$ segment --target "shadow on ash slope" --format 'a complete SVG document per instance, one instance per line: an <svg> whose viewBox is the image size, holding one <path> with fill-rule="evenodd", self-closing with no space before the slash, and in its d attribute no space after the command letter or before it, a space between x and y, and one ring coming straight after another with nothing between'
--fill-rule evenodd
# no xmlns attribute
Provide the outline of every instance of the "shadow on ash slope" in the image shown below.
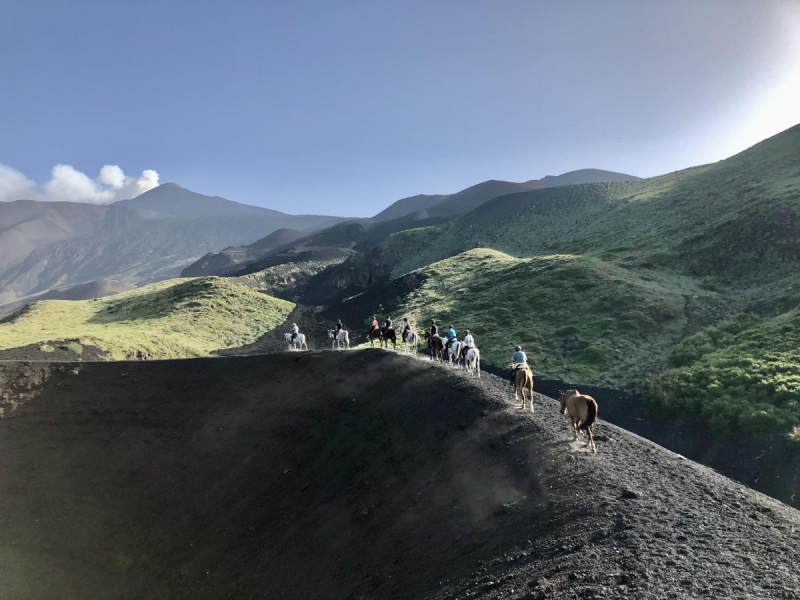
<svg viewBox="0 0 800 600"><path fill-rule="evenodd" d="M604 422L597 428L599 453L593 456L573 441L553 402L538 397L535 417L508 404L509 387L492 376L477 383L424 362L380 351L288 354L163 362L93 363L51 369L37 395L29 393L0 423L0 598L356 598L360 597L645 598L743 597L797 598L800 513ZM7 381L11 371L36 365L2 364Z"/></svg>

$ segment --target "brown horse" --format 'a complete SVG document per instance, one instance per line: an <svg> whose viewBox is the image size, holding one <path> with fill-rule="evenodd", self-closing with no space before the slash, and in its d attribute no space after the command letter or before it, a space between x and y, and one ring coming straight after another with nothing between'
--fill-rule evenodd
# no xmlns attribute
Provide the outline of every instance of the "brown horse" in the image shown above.
<svg viewBox="0 0 800 600"><path fill-rule="evenodd" d="M591 447L592 451L596 453L596 448L593 437L593 428L597 419L598 409L598 405L595 399L590 396L581 394L574 389L563 391L558 390L560 394L561 412L566 415L569 411L570 422L573 432L575 441L578 439L578 430L586 430L588 438L587 444Z"/></svg>
<svg viewBox="0 0 800 600"><path fill-rule="evenodd" d="M388 342L391 341L393 345L393 349L396 350L397 340L396 333L393 328L388 329L384 328L381 328L381 340L385 345L388 351Z"/></svg>
<svg viewBox="0 0 800 600"><path fill-rule="evenodd" d="M437 335L431 336L429 331L425 331L425 338L428 342L429 351L431 359L437 358L440 363L443 362L444 350L444 343L441 337Z"/></svg>
<svg viewBox="0 0 800 600"><path fill-rule="evenodd" d="M517 370L515 374L514 385L514 395L516 400L518 391L521 393L522 399L521 409L525 410L525 389L529 389L529 394L531 411L534 412L533 393L533 387L534 383L532 373L528 367L522 367Z"/></svg>
<svg viewBox="0 0 800 600"><path fill-rule="evenodd" d="M382 335L380 329L370 328L366 334L366 339L370 341L371 347L374 347L374 342L377 340L380 348L381 347Z"/></svg>

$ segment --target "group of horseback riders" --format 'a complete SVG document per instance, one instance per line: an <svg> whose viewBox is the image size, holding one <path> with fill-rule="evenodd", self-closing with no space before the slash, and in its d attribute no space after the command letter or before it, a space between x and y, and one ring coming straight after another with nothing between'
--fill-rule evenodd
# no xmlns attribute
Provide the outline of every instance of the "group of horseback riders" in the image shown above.
<svg viewBox="0 0 800 600"><path fill-rule="evenodd" d="M457 340L457 336L454 326L450 323L444 336L440 336L438 324L433 319L428 331L429 344L432 337L439 337L446 340L444 347L446 353L450 348ZM520 369L529 369L527 362L527 357L521 346L517 345L512 356L512 366L510 377L513 382L516 374ZM371 326L371 331L383 336L394 331L393 322L391 316L386 317L383 328L381 328L377 317L373 314ZM460 358L464 358L469 350L475 347L475 341L469 330L465 330L463 339L461 343L461 354ZM401 339L405 342L412 329L407 317L402 320ZM298 325L293 323L291 331L291 341L294 341L299 333ZM335 325L334 332L337 336L344 326L340 318Z"/></svg>
<svg viewBox="0 0 800 600"><path fill-rule="evenodd" d="M457 340L457 334L453 325L449 324L445 335L439 335L439 326L433 318L428 331L429 347L431 338L438 337L445 339L444 347L446 353L450 348ZM527 362L527 357L521 346L517 345L512 356L512 367L509 378L513 381L518 370L523 369L529 369ZM377 316L373 314L371 326L371 331L385 336L389 331L393 331L393 322L391 316L386 317L383 328L381 329ZM475 347L475 341L469 329L464 331L464 337L461 343L461 354L460 358L464 358L470 349ZM408 318L404 318L402 323L401 336L402 340L406 341L408 335L412 330ZM337 324L337 333L341 326L341 320Z"/></svg>
<svg viewBox="0 0 800 600"><path fill-rule="evenodd" d="M450 347L457 341L457 335L453 325L450 323L444 336L440 336L439 332L439 328L435 320L432 320L428 331L429 345L431 340L435 337L441 337L446 340L444 346L445 352L449 352ZM459 358L463 359L471 348L475 348L475 341L469 330L464 330L464 337L461 343L461 354Z"/></svg>

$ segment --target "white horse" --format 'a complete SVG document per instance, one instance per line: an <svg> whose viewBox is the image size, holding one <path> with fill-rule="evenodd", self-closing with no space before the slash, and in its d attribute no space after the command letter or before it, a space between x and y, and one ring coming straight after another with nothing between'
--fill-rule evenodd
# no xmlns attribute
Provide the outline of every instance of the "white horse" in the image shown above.
<svg viewBox="0 0 800 600"><path fill-rule="evenodd" d="M448 350L448 358L451 366L456 366L454 367L460 368L461 364L461 353L463 349L463 342L454 341L450 346Z"/></svg>
<svg viewBox="0 0 800 600"><path fill-rule="evenodd" d="M473 347L468 349L465 358L465 363L468 374L476 374L479 379L481 377L480 370L480 354L477 348Z"/></svg>
<svg viewBox="0 0 800 600"><path fill-rule="evenodd" d="M405 340L403 340L404 350L408 350L416 354L418 343L418 336L414 331L409 331L407 335Z"/></svg>
<svg viewBox="0 0 800 600"><path fill-rule="evenodd" d="M333 330L328 330L329 339L333 339L332 345L332 349L339 349L343 346L349 350L349 336L347 331L342 329L338 334Z"/></svg>
<svg viewBox="0 0 800 600"><path fill-rule="evenodd" d="M293 342L291 338L292 333L286 333L284 334L286 342L289 344L289 349L290 351L294 349L303 350L303 349L308 350L305 334L299 333L296 336Z"/></svg>

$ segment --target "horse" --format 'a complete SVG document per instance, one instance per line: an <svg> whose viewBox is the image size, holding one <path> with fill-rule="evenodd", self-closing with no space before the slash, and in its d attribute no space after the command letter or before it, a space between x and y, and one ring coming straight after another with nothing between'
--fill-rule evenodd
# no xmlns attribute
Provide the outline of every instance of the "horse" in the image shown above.
<svg viewBox="0 0 800 600"><path fill-rule="evenodd" d="M389 341L393 342L393 349L396 350L397 340L396 333L394 328L381 328L381 345L385 344L387 351Z"/></svg>
<svg viewBox="0 0 800 600"><path fill-rule="evenodd" d="M342 344L344 347L349 349L349 336L347 330L341 329L337 334L335 330L328 330L328 334L329 338L333 340L332 345L332 349L341 348Z"/></svg>
<svg viewBox="0 0 800 600"><path fill-rule="evenodd" d="M412 331L408 331L406 335L405 339L403 339L403 344L404 350L408 350L412 352L416 353L417 349L418 341L418 337L416 333Z"/></svg>
<svg viewBox="0 0 800 600"><path fill-rule="evenodd" d="M289 349L290 351L295 347L300 350L304 349L308 350L305 334L299 333L296 336L294 341L291 340L292 334L290 333L286 333L284 334L286 342L289 344Z"/></svg>
<svg viewBox="0 0 800 600"><path fill-rule="evenodd" d="M480 370L480 354L478 349L474 347L467 349L465 357L465 365L468 374L476 374L479 379L481 377Z"/></svg>
<svg viewBox="0 0 800 600"><path fill-rule="evenodd" d="M574 436L574 440L578 440L578 429L587 431L588 440L586 445L591 447L592 451L596 454L596 448L593 437L593 428L597 419L598 409L598 405L595 399L590 396L581 394L576 389L571 389L564 391L559 391L560 397L561 411L565 416L569 411L570 423Z"/></svg>
<svg viewBox="0 0 800 600"><path fill-rule="evenodd" d="M460 368L461 362L462 342L454 341L447 350L448 350L448 358L450 365L455 367Z"/></svg>
<svg viewBox="0 0 800 600"><path fill-rule="evenodd" d="M374 347L374 342L377 340L379 343L379 348L382 344L382 333L380 329L370 328L366 334L366 339L370 341L371 347Z"/></svg>
<svg viewBox="0 0 800 600"><path fill-rule="evenodd" d="M532 373L526 365L518 368L516 371L513 384L514 390L514 396L516 400L518 396L518 390L521 394L522 398L521 410L525 410L525 389L527 388L529 391L530 404L532 413L534 411L533 394L533 387L534 383Z"/></svg>
<svg viewBox="0 0 800 600"><path fill-rule="evenodd" d="M426 341L427 339L431 360L438 359L440 363L443 362L444 344L442 340L438 335L439 334L431 336L430 332L426 330L425 337Z"/></svg>

